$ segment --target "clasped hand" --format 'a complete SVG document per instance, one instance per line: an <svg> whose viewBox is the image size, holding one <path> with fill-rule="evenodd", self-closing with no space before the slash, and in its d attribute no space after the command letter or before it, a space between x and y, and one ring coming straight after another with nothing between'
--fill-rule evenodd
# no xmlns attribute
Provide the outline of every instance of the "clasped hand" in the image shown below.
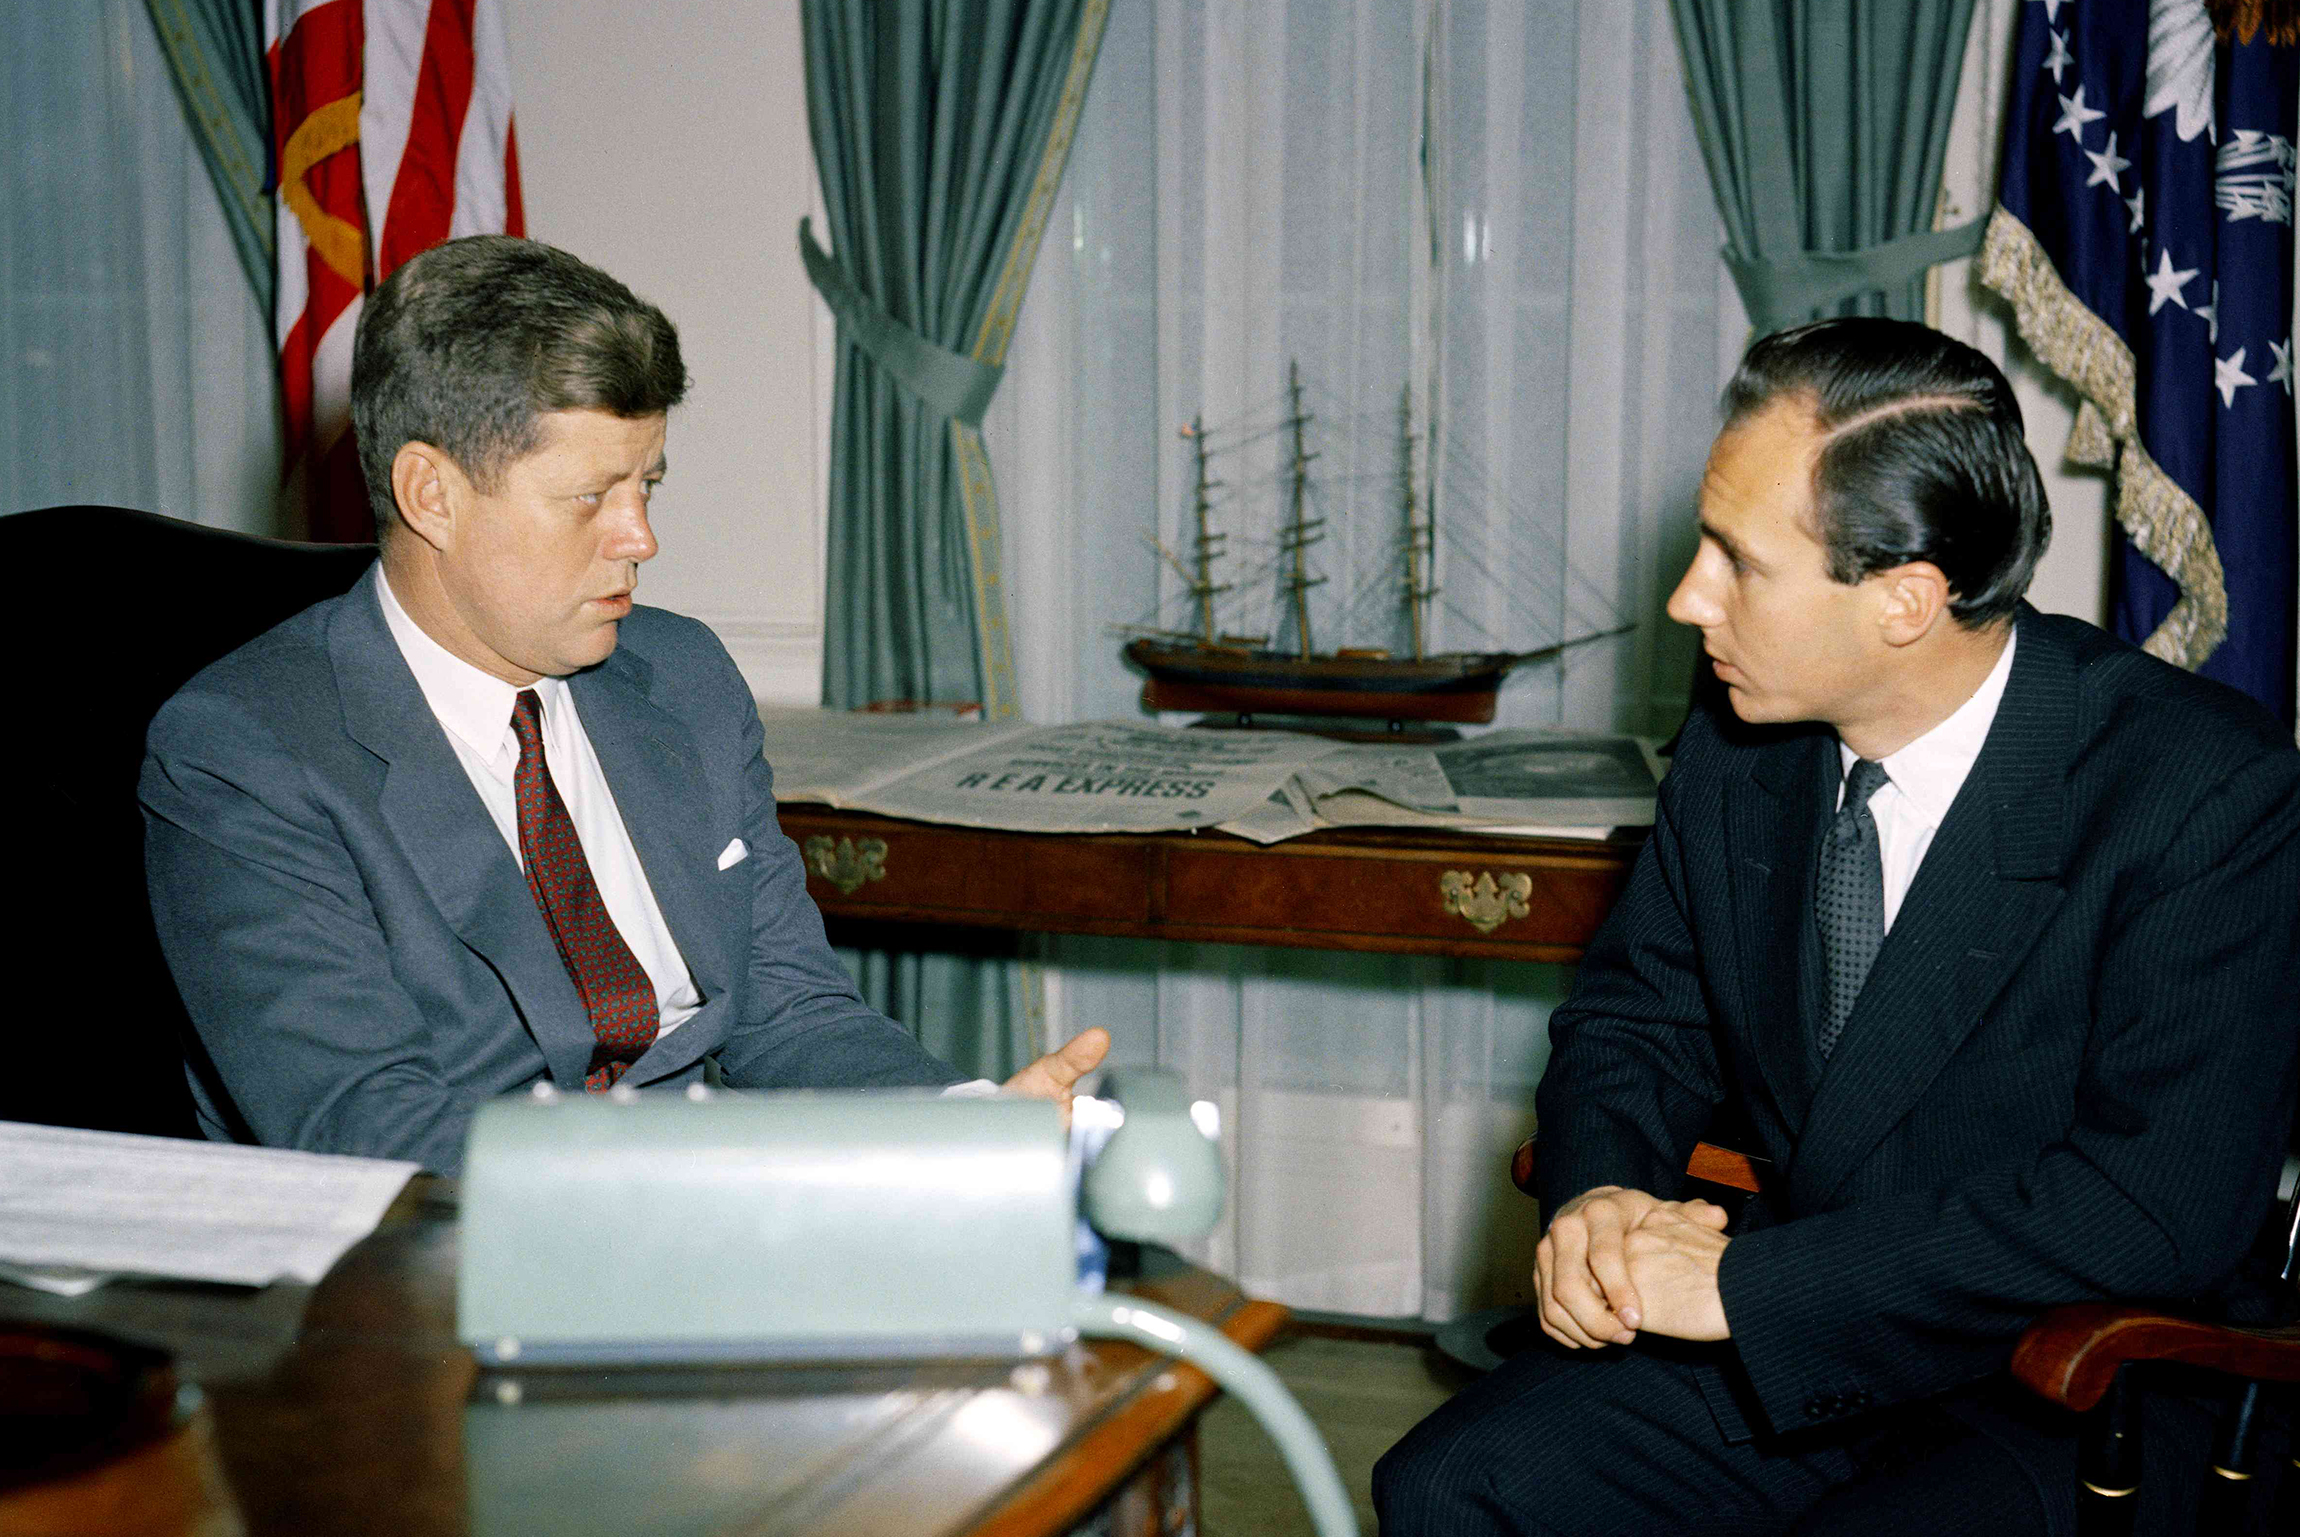
<svg viewBox="0 0 2300 1537"><path fill-rule="evenodd" d="M1540 1324L1547 1335L1572 1349L1631 1343L1640 1331L1690 1340L1720 1340L1730 1337L1717 1282L1720 1258L1727 1244L1725 1210L1704 1200L1664 1201L1643 1191L1602 1185L1561 1207L1537 1247L1535 1276Z"/></svg>

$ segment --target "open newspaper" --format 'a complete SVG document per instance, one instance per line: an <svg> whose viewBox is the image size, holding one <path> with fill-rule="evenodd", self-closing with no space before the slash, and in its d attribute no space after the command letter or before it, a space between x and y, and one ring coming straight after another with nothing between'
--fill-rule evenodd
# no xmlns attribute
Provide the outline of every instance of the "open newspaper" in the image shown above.
<svg viewBox="0 0 2300 1537"><path fill-rule="evenodd" d="M767 758L775 771L777 797L924 821L1034 832L1146 832L1212 827L1267 844L1336 825L1398 826L1602 838L1613 828L1650 824L1659 764L1638 738L1548 730L1500 731L1432 747L1345 744L1295 733L1185 729L1129 720L1042 727L1024 722L960 723L937 717L762 708Z"/></svg>

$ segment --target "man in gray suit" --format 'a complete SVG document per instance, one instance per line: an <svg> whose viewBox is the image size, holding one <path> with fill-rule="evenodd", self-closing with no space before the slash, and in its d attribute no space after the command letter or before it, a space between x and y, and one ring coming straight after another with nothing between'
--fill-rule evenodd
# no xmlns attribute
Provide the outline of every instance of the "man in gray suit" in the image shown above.
<svg viewBox="0 0 2300 1537"><path fill-rule="evenodd" d="M647 501L664 474L666 421L688 382L671 322L609 276L548 245L477 236L432 249L398 268L366 303L354 348L353 421L381 541L378 563L347 595L315 605L197 675L154 718L141 785L150 891L162 946L199 1036L187 1068L202 1126L212 1138L413 1160L456 1173L471 1116L487 1098L546 1082L571 1091L690 1084L715 1074L736 1087L951 1085L958 1076L860 999L827 944L794 847L778 830L760 723L742 676L701 624L631 602L639 566L656 552ZM1108 1047L1093 1029L1019 1073L1008 1089L1062 1100Z"/></svg>

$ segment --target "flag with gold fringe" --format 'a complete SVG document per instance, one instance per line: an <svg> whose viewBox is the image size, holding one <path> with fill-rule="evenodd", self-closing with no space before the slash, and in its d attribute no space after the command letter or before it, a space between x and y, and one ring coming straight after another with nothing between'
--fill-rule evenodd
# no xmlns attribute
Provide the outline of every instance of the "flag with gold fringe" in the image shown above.
<svg viewBox="0 0 2300 1537"><path fill-rule="evenodd" d="M2161 656L2236 686L2294 720L2296 492L2292 335L2296 82L2300 82L2300 2L2272 0L2029 0L2018 26L1999 197L1980 259L1982 280L2012 303L2023 339L2082 398L2068 457L2116 472L2116 514L2124 536L2112 573L2114 628Z"/></svg>

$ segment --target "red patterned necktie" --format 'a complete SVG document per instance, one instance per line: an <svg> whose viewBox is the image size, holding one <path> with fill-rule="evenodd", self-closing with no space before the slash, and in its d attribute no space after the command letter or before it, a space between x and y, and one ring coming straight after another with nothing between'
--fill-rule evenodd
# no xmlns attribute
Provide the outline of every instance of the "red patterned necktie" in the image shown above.
<svg viewBox="0 0 2300 1537"><path fill-rule="evenodd" d="M602 1092L613 1085L656 1038L659 1020L654 985L619 933L603 903L571 819L549 773L542 738L540 700L533 690L522 690L516 697L511 725L521 750L514 777L519 837L527 882L592 1023L596 1042L585 1081L587 1091Z"/></svg>

